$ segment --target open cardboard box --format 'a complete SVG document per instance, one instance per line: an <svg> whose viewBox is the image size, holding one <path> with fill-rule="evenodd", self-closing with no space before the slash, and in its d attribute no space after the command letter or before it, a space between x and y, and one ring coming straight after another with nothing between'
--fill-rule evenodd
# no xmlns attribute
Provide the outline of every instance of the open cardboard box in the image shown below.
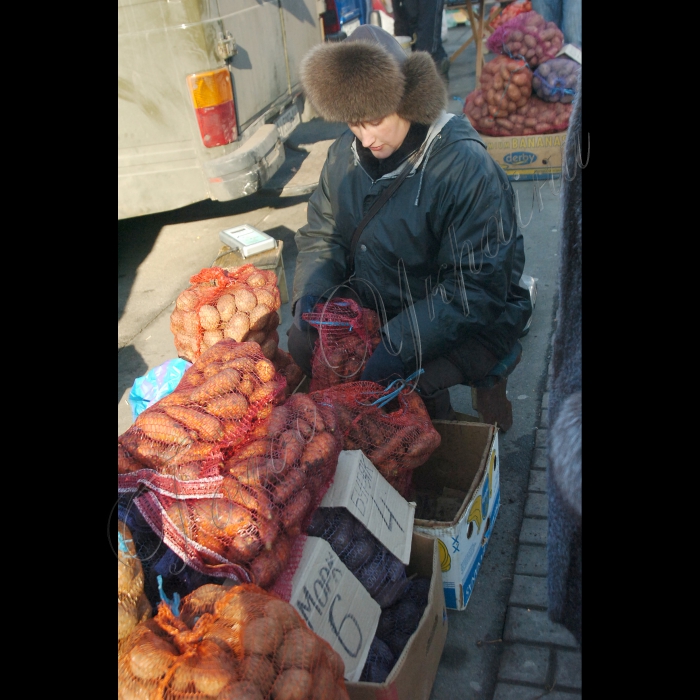
<svg viewBox="0 0 700 700"><path fill-rule="evenodd" d="M413 530L412 538L411 555L406 574L430 577L431 581L427 606L416 629L384 683L346 682L346 687L351 700L427 700L430 696L447 636L448 622L442 583L437 540Z"/></svg>
<svg viewBox="0 0 700 700"><path fill-rule="evenodd" d="M434 420L433 424L442 437L441 444L425 464L413 471L413 483L417 495L428 493L434 495L436 509L441 517L428 519L421 517L423 509L420 502L415 514L414 531L436 538L439 551L446 607L462 611L468 603L500 505L500 478L497 429L493 425L469 421L452 421Z"/></svg>

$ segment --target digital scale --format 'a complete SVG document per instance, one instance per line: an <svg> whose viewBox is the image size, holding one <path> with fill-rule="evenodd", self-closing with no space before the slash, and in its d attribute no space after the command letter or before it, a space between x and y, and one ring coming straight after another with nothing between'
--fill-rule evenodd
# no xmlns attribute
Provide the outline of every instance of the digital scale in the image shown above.
<svg viewBox="0 0 700 700"><path fill-rule="evenodd" d="M276 240L272 237L248 224L242 225L220 231L219 236L220 240L234 250L238 250L242 257L245 258L272 249L276 248Z"/></svg>

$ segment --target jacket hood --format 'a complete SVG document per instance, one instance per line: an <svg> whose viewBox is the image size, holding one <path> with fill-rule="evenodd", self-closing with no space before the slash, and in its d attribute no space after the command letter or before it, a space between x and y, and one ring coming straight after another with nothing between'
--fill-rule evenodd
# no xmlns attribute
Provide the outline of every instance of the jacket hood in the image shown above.
<svg viewBox="0 0 700 700"><path fill-rule="evenodd" d="M300 65L300 78L307 98L321 117L327 121L352 123L377 120L394 113L412 122L428 125L433 123L445 106L447 94L445 86L429 53L420 51L407 55L393 36L375 25L361 25L347 40L321 44L311 49L305 56Z"/></svg>

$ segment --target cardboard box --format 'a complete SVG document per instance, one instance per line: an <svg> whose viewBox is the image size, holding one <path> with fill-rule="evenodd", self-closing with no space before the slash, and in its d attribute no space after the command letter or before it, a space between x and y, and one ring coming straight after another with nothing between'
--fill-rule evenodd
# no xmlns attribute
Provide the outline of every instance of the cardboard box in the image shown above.
<svg viewBox="0 0 700 700"><path fill-rule="evenodd" d="M500 478L497 429L492 425L474 422L433 420L433 424L442 437L441 444L426 463L413 471L413 483L418 493L436 493L438 498L449 499L456 503L455 494L465 494L453 517L443 521L422 519L418 509L414 523L414 531L436 538L439 549L446 607L462 611L468 603L500 505Z"/></svg>
<svg viewBox="0 0 700 700"><path fill-rule="evenodd" d="M524 136L495 137L480 135L487 147L489 153L503 169L507 174L510 180L537 180L561 177L562 162L567 131L557 132L558 133Z"/></svg>
<svg viewBox="0 0 700 700"><path fill-rule="evenodd" d="M437 540L414 531L412 536L411 555L407 573L431 577L428 602L418 627L411 637L391 672L384 683L347 682L346 687L351 700L427 700L430 696L447 636L448 622L442 583Z"/></svg>
<svg viewBox="0 0 700 700"><path fill-rule="evenodd" d="M409 564L415 509L415 504L407 502L381 474L361 450L344 450L340 452L334 480L321 502L321 507L344 507L367 528L370 533L405 565Z"/></svg>
<svg viewBox="0 0 700 700"><path fill-rule="evenodd" d="M289 602L300 614L311 630L328 642L344 661L346 680L359 680L378 625L381 609L358 580L347 568L324 539L309 536L304 545L300 562L292 581L292 592Z"/></svg>

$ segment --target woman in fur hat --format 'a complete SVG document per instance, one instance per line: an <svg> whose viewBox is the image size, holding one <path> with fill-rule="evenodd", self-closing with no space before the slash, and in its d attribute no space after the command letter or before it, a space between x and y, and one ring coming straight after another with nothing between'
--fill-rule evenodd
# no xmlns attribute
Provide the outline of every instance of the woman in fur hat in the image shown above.
<svg viewBox="0 0 700 700"><path fill-rule="evenodd" d="M417 388L433 418L453 418L448 388L462 383L472 386L520 347L518 341L532 311L529 293L518 285L524 266L523 238L516 225L513 190L506 175L488 153L480 137L466 118L445 112L446 88L429 53L416 50L408 56L393 36L375 25L361 25L346 41L320 44L307 53L299 68L306 97L321 117L330 122L347 122L349 129L330 146L317 189L308 200L308 222L295 235L298 253L293 289L294 322L288 333L289 352L309 377L317 331L301 318L320 299L352 295L361 305L380 312L383 339L367 362L361 378L386 384L397 377L407 378L419 369ZM367 223L352 247L353 233L384 190L397 180L405 169L408 175Z"/></svg>

